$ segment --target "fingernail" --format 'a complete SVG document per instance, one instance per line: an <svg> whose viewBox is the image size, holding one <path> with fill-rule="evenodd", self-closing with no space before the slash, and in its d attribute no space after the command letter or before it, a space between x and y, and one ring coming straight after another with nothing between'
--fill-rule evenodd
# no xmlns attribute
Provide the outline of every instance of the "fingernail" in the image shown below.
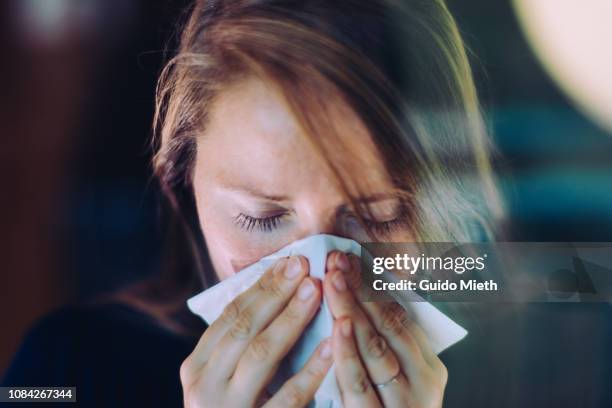
<svg viewBox="0 0 612 408"><path fill-rule="evenodd" d="M336 258L336 267L344 272L349 272L350 270L350 263L348 259L346 254L342 253L338 253L337 257Z"/></svg>
<svg viewBox="0 0 612 408"><path fill-rule="evenodd" d="M341 332L343 336L349 338L351 335L351 321L348 319L346 319L346 320L342 322L341 328Z"/></svg>
<svg viewBox="0 0 612 408"><path fill-rule="evenodd" d="M337 291L342 292L346 290L347 288L346 282L344 278L343 273L340 271L336 271L333 276L332 278L332 282L334 286Z"/></svg>
<svg viewBox="0 0 612 408"><path fill-rule="evenodd" d="M331 343L329 339L325 339L322 344L320 351L320 354L321 358L325 359L329 359L332 355L332 348Z"/></svg>
<svg viewBox="0 0 612 408"><path fill-rule="evenodd" d="M313 294L315 290L315 286L314 285L310 280L311 279L305 279L298 289L298 298L301 300L306 300L310 298Z"/></svg>
<svg viewBox="0 0 612 408"><path fill-rule="evenodd" d="M300 274L301 270L301 263L300 259L296 256L292 256L289 260L287 266L285 270L285 277L289 279L293 279L295 278Z"/></svg>

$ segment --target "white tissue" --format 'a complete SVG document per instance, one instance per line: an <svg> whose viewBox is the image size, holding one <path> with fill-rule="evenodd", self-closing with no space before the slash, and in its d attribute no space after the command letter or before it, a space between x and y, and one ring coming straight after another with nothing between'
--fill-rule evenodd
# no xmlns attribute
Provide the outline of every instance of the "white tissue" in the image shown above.
<svg viewBox="0 0 612 408"><path fill-rule="evenodd" d="M327 254L333 250L337 250L361 256L361 247L356 241L329 235L315 235L292 243L273 254L266 256L256 263L248 267L199 294L189 299L187 303L190 310L201 317L210 325L219 317L226 305L256 282L259 278L277 259L291 255L303 255L309 260L311 276L321 279L324 277ZM428 338L434 352L439 353L460 340L466 335L467 331L438 310L432 305L424 301L413 293L395 291L391 294L405 309L409 310ZM290 353L276 375L271 386L271 391L275 390L302 367L321 341L332 335L333 319L325 300L320 310ZM315 407L342 407L340 394L332 367L315 395ZM394 278L388 274L384 277L391 280Z"/></svg>

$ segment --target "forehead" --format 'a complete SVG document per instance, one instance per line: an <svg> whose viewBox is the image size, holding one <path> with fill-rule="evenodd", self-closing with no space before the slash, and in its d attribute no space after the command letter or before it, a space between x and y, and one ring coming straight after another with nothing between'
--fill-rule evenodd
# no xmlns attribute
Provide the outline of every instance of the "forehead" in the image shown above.
<svg viewBox="0 0 612 408"><path fill-rule="evenodd" d="M356 182L375 185L388 182L388 178L381 158L367 129L339 95L327 95L324 108L326 124L334 131L311 136L320 142L327 155L326 160L313 145L288 106L283 96L276 87L252 76L229 86L220 93L212 104L207 127L200 139L198 154L206 157L209 164L224 172L226 176L232 177L238 173L247 178L249 170L254 173L267 169L271 179L282 174L287 175L297 172L330 178L328 158L349 185Z"/></svg>

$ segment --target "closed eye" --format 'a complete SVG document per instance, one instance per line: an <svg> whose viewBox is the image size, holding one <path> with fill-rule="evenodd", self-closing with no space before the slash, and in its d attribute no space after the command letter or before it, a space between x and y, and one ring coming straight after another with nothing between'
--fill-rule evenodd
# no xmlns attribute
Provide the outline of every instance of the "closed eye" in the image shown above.
<svg viewBox="0 0 612 408"><path fill-rule="evenodd" d="M410 223L409 220L410 220L408 208L403 204L400 203L392 218L381 220L372 219L367 216L367 211L362 217L365 229L373 233L375 237L383 238L398 230L402 230L408 227ZM357 215L350 215L357 220Z"/></svg>
<svg viewBox="0 0 612 408"><path fill-rule="evenodd" d="M241 228L247 231L259 230L263 232L270 232L278 227L278 226L282 220L288 213L282 213L260 218L247 215L241 212L234 220L237 225Z"/></svg>

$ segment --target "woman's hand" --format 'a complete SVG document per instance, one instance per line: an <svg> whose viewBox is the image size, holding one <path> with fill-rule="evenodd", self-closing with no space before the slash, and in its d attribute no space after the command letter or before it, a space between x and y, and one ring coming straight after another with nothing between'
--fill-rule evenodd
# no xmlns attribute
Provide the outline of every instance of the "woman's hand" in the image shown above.
<svg viewBox="0 0 612 408"><path fill-rule="evenodd" d="M393 302L358 302L352 291L358 285L346 283L359 281L359 259L353 255L347 256L339 251L328 255L327 270L323 285L323 291L335 320L334 331L332 339L336 378L346 407L390 407L441 408L447 377L447 369L430 347L427 339L422 331L401 306Z"/></svg>
<svg viewBox="0 0 612 408"><path fill-rule="evenodd" d="M186 407L240 407L262 405L269 407L303 407L311 400L332 363L332 349L329 339L321 343L303 369L285 383L277 393L269 397L264 390L277 370L281 361L301 335L306 326L315 314L321 303L320 281L308 276L308 262L304 257L284 258L267 271L255 284L226 307L223 313L205 332L193 351L181 365L180 375Z"/></svg>

